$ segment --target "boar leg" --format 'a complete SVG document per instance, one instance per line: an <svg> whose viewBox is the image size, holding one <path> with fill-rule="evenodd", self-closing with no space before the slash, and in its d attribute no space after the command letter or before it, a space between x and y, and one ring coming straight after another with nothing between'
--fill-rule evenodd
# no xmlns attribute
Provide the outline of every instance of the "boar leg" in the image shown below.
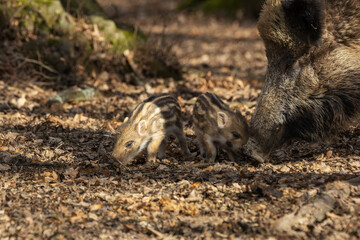
<svg viewBox="0 0 360 240"><path fill-rule="evenodd" d="M165 140L163 135L159 135L161 136L154 136L150 143L149 144L147 148L148 154L148 159L151 163L155 163L156 161L156 155L162 142Z"/></svg>
<svg viewBox="0 0 360 240"><path fill-rule="evenodd" d="M157 151L158 157L159 159L163 159L165 157L165 153L167 144L166 138L164 138L159 147L158 152Z"/></svg>
<svg viewBox="0 0 360 240"><path fill-rule="evenodd" d="M204 159L206 159L206 153L205 142L203 134L199 130L195 129L195 131L196 141L199 148L201 157Z"/></svg>
<svg viewBox="0 0 360 240"><path fill-rule="evenodd" d="M217 152L216 146L214 144L210 136L207 136L205 139L204 144L205 142L206 153L207 161L210 162L214 162L216 158Z"/></svg>
<svg viewBox="0 0 360 240"><path fill-rule="evenodd" d="M182 129L176 129L174 132L175 135L182 151L182 153L186 155L187 156L191 155L189 150L186 142L186 138Z"/></svg>
<svg viewBox="0 0 360 240"><path fill-rule="evenodd" d="M230 161L234 162L235 160L235 153L231 150L225 150L227 154Z"/></svg>
<svg viewBox="0 0 360 240"><path fill-rule="evenodd" d="M229 160L234 162L236 157L239 155L234 151L232 147L227 144L226 145L222 145L223 150L227 153L228 157Z"/></svg>

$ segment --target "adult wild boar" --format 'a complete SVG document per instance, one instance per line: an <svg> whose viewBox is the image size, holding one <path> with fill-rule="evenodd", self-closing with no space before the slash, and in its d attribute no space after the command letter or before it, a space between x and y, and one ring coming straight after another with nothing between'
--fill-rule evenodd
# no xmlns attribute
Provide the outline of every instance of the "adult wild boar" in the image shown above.
<svg viewBox="0 0 360 240"><path fill-rule="evenodd" d="M359 117L360 109L360 0L267 0L264 4L258 23L258 29L265 44L268 64L264 85L251 123L249 140L245 147L246 153L262 163L272 150L291 138L296 137L308 140L319 140L335 134L348 126Z"/></svg>

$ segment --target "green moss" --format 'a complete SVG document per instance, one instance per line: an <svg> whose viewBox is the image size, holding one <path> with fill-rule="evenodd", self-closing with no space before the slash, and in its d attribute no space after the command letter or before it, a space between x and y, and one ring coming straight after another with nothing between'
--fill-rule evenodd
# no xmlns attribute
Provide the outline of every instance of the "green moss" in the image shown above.
<svg viewBox="0 0 360 240"><path fill-rule="evenodd" d="M71 15L65 12L63 14L59 15L55 22L53 26L54 31L61 35L73 35L75 31L75 25L74 20L73 20Z"/></svg>
<svg viewBox="0 0 360 240"><path fill-rule="evenodd" d="M7 8L9 10L11 18L17 18L19 22L20 32L24 34L28 34L30 32L38 32L47 34L51 32L62 35L72 35L75 29L75 24L72 16L65 11L64 10L61 4L58 0L33 0L25 1L19 0L17 9L12 9L11 5L8 5Z"/></svg>
<svg viewBox="0 0 360 240"><path fill-rule="evenodd" d="M26 54L26 58L33 60L34 67L45 70L52 78L54 73L59 80L62 76L71 75L80 70L84 69L87 74L94 72L102 71L113 63L111 62L107 65L103 61L90 57L94 54L93 41L97 44L97 39L93 39L90 35L79 31L75 31L76 24L81 25L81 21L78 23L74 17L64 10L63 6L59 0L9 0L16 3L16 9L11 11L12 17L17 20L22 31L25 40L22 48ZM101 43L98 51L105 51L116 59L119 64L115 64L114 70L120 74L133 71L128 62L122 59L121 55L126 49L130 49L141 43L145 42L145 37L138 31L130 28L122 29L113 21L107 18L97 6L93 5L94 8L86 7L89 17L85 19L98 26L101 34L103 34L108 45ZM152 70L150 74L158 76L172 76L172 71L167 69L166 63L155 61L149 61L149 65ZM86 0L69 0L69 3L76 3L86 4ZM27 37L31 33L38 36L30 41ZM112 71L112 65L108 68Z"/></svg>
<svg viewBox="0 0 360 240"><path fill-rule="evenodd" d="M100 31L102 31L104 34L106 41L112 45L111 50L114 53L121 53L125 50L130 48L135 45L138 41L138 38L132 33L126 30L118 29L116 25L112 20L104 19L103 17L97 16L91 16L90 18L92 23L97 25Z"/></svg>
<svg viewBox="0 0 360 240"><path fill-rule="evenodd" d="M53 26L59 16L60 15L64 13L64 8L63 10L61 3L55 0L50 2L44 3L39 3L32 5L35 6L36 6L37 10L44 20L48 26Z"/></svg>
<svg viewBox="0 0 360 240"><path fill-rule="evenodd" d="M19 0L23 5L20 4L15 14L19 20L20 32L26 37L30 32L41 33L42 35L50 37L51 33L57 36L73 36L75 32L75 23L73 17L64 10L63 6L59 0L31 0L27 1L23 0ZM71 10L72 8L83 8L86 13L90 15L89 19L93 24L97 24L100 31L102 31L105 37L106 42L110 44L110 51L116 54L121 53L125 50L131 48L140 42L145 40L142 36L129 30L119 29L114 21L107 19L106 15L102 9L95 0L69 0ZM68 1L62 1L65 6ZM86 49L90 50L88 43Z"/></svg>
<svg viewBox="0 0 360 240"><path fill-rule="evenodd" d="M58 0L54 0L50 1L46 2L48 3L38 4L37 6L37 10L48 27L54 32L61 35L71 35L73 34L75 29L75 25L74 20L73 20L71 15L66 12L63 8L61 4Z"/></svg>

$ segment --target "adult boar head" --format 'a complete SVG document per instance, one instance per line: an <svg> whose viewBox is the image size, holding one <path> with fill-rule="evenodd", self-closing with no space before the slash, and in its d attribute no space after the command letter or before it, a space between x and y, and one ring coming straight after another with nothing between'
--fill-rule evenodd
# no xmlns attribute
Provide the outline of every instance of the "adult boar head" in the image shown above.
<svg viewBox="0 0 360 240"><path fill-rule="evenodd" d="M251 122L249 142L245 145L245 152L262 163L272 150L291 138L297 137L309 140L322 139L342 129L357 117L360 107L360 0L266 0L258 22L258 29L265 44L268 61L268 67L262 92L258 100L258 104Z"/></svg>

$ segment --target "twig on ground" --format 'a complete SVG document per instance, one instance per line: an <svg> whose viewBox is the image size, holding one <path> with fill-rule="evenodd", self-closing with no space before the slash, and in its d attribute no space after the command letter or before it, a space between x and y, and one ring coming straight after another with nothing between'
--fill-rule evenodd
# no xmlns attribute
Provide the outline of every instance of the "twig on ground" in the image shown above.
<svg viewBox="0 0 360 240"><path fill-rule="evenodd" d="M149 226L147 226L147 229L154 234L160 239L163 239L164 238L164 234L163 234L160 232L156 230Z"/></svg>
<svg viewBox="0 0 360 240"><path fill-rule="evenodd" d="M194 165L187 167L190 168L200 168L201 169L206 168L210 166L214 165L214 163L200 163L198 164L194 164Z"/></svg>
<svg viewBox="0 0 360 240"><path fill-rule="evenodd" d="M307 226L321 221L325 219L327 213L331 211L335 208L337 202L343 202L343 200L348 198L350 194L350 186L360 186L360 177L352 179L348 181L338 181L331 183L326 184L326 190L319 194L314 200L307 204L300 207L298 210L284 216L279 219L273 224L272 229L275 232L286 234L292 236L301 237L306 237Z"/></svg>
<svg viewBox="0 0 360 240"><path fill-rule="evenodd" d="M18 57L18 59L23 60L26 62L36 64L42 67L50 72L57 74L59 74L56 70L47 65L40 61L33 59L21 57Z"/></svg>

